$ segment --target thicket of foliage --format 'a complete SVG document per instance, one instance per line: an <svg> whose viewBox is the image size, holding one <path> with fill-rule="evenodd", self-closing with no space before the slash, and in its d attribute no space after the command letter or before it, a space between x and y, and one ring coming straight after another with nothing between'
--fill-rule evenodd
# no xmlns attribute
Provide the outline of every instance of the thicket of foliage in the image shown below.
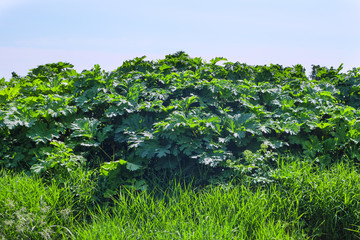
<svg viewBox="0 0 360 240"><path fill-rule="evenodd" d="M67 63L46 64L33 69L23 78L14 73L10 81L0 80L0 164L2 168L26 170L46 178L66 179L70 172L81 167L98 171L101 176L99 184L107 190L105 195L112 195L119 185L133 186L138 189L146 189L151 174L180 173L184 176L202 177L205 170L210 173L203 178L205 182L217 181L233 176L249 176L253 182L270 182L279 156L289 155L317 161L320 166L326 166L338 159L360 160L359 144L360 138L360 68L341 74L341 66L337 69L314 66L311 79L307 77L303 66L283 67L279 65L261 66L251 66L241 63L226 62L225 58L216 58L207 63L200 58L191 58L183 52L178 52L157 61L146 61L144 57L124 62L116 71L103 72L97 64L91 69L78 73Z"/></svg>
<svg viewBox="0 0 360 240"><path fill-rule="evenodd" d="M192 58L183 52L178 52L156 61L146 61L144 57L127 61L115 71L107 72L95 65L93 69L76 72L71 64L62 62L40 66L21 77L14 73L10 81L0 80L0 238L19 239L27 238L42 239L62 238L67 239L85 239L108 236L114 239L154 238L158 239L181 238L198 239L202 237L210 239L353 239L360 235L360 175L357 170L360 159L360 67L341 74L342 65L338 69L313 66L311 76L307 77L303 66L284 67L279 65L257 66L229 62L224 58L215 58L208 63L199 58ZM170 186L173 181L181 180L181 185Z"/></svg>

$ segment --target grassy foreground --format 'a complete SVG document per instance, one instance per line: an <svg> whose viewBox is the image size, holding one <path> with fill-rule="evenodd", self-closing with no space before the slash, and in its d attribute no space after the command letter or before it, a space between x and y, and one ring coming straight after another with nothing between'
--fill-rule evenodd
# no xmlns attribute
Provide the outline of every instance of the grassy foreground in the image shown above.
<svg viewBox="0 0 360 240"><path fill-rule="evenodd" d="M292 162L282 166L273 174L274 182L266 186L252 186L248 184L232 184L201 188L188 184L184 185L174 182L166 187L158 187L150 191L139 192L129 189L120 189L118 197L113 199L113 204L101 204L90 197L96 189L90 178L86 178L80 172L67 183L43 183L41 179L18 174L1 171L0 178L0 239L357 239L360 235L360 175L355 168L348 165L338 164L328 169L320 170L309 163ZM73 190L76 182L78 189Z"/></svg>

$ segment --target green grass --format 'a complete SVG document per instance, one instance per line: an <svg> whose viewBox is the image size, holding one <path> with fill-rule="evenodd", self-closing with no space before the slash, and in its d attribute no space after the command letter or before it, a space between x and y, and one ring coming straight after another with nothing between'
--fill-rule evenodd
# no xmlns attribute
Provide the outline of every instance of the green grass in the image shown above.
<svg viewBox="0 0 360 240"><path fill-rule="evenodd" d="M334 166L327 170L322 170L304 163L294 162L293 164L283 166L277 174L279 190L281 199L290 198L297 203L298 208L302 216L302 220L308 233L321 239L354 239L358 236L348 229L353 229L360 224L360 175L355 167L341 163Z"/></svg>
<svg viewBox="0 0 360 240"><path fill-rule="evenodd" d="M72 234L68 227L74 221L73 206L74 205L73 196L67 191L60 188L53 183L45 187L41 180L21 174L9 174L2 170L0 181L0 239L51 239L56 238L60 239L64 236L71 236Z"/></svg>
<svg viewBox="0 0 360 240"><path fill-rule="evenodd" d="M105 239L293 239L303 239L302 229L299 224L296 206L290 203L279 206L278 196L272 194L274 190L266 191L260 190L254 191L243 186L230 188L216 187L205 189L197 192L190 186L183 188L178 184L167 190L162 197L155 197L147 193L126 192L117 199L115 207L110 210L101 212L100 216L96 217L91 224L77 231L79 239L97 239L98 235ZM292 209L288 211L289 204Z"/></svg>
<svg viewBox="0 0 360 240"><path fill-rule="evenodd" d="M282 165L279 170L273 173L274 182L266 186L256 186L245 184L210 186L201 189L193 185L184 185L173 182L167 186L159 187L147 192L139 192L127 189L121 189L113 204L107 205L94 202L88 195L95 189L85 174L77 173L78 178L74 178L68 183L44 183L39 179L21 174L16 174L0 171L0 239L356 239L360 237L360 175L354 166L338 164L328 169L320 169L308 163L295 161ZM79 188L73 189L77 183Z"/></svg>
<svg viewBox="0 0 360 240"><path fill-rule="evenodd" d="M79 170L69 177L67 182L53 179L53 181L44 183L43 179L28 176L23 173L10 173L4 170L0 170L0 240L5 239L67 239L74 235L70 229L74 225L78 219L86 219L89 207L94 204L91 201L91 195L94 187L94 183L90 182L89 174L85 171Z"/></svg>

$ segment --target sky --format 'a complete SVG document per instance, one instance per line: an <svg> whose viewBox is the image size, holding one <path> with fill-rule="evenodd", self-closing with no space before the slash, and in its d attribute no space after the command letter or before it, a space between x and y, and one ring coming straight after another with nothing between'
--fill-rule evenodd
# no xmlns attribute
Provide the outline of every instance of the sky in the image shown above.
<svg viewBox="0 0 360 240"><path fill-rule="evenodd" d="M121 66L123 61L147 55L147 60L156 60L178 51L184 51L192 57L200 57L207 61L216 57L226 57L228 61L245 63L251 65L280 64L284 66L303 65L309 73L312 64L338 68L343 62L345 71L360 66L360 0L196 0L183 0L179 1L165 0L100 0L0 0L0 78L10 79L12 71L23 77L32 69L44 64L62 61L72 63L75 69L80 72L85 69L90 69L96 64L107 71L112 71Z"/></svg>

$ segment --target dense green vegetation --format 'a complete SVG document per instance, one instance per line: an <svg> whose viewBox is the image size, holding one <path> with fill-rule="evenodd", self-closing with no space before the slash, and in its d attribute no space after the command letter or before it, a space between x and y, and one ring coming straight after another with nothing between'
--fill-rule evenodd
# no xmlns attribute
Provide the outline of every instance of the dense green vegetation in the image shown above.
<svg viewBox="0 0 360 240"><path fill-rule="evenodd" d="M10 81L0 80L0 164L1 170L0 189L0 239L98 239L244 239L353 239L360 235L360 195L358 166L360 158L360 67L341 74L342 66L337 69L313 66L311 77L307 77L303 66L284 67L279 65L257 66L228 62L223 58L215 58L208 63L199 58L192 58L181 51L156 61L146 61L145 57L127 61L115 71L105 72L96 64L93 69L78 73L67 63L46 64L31 70L27 76L21 77L14 73Z"/></svg>

